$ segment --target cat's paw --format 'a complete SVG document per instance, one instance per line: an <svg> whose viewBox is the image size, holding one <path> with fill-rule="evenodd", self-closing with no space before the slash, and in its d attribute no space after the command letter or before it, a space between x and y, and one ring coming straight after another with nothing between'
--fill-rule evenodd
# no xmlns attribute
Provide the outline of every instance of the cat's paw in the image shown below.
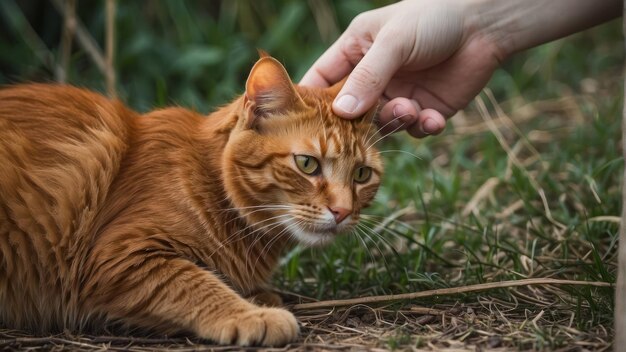
<svg viewBox="0 0 626 352"><path fill-rule="evenodd" d="M256 307L226 320L220 323L217 329L215 339L221 344L235 344L243 346L282 346L296 339L299 333L299 327L294 315L286 310L278 308L274 308Z"/></svg>

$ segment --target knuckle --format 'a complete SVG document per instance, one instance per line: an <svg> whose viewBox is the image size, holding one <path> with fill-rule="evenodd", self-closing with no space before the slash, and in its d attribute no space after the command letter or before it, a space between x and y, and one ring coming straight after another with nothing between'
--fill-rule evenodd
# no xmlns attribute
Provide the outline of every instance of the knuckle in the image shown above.
<svg viewBox="0 0 626 352"><path fill-rule="evenodd" d="M393 48L401 44L397 39L405 36L406 32L407 31L402 29L404 28L400 28L396 26L385 26L384 29L379 32L377 39L383 41L388 47Z"/></svg>
<svg viewBox="0 0 626 352"><path fill-rule="evenodd" d="M340 45L341 51L346 54L352 59L360 60L363 56L359 39L359 36L355 33L347 33L346 31Z"/></svg>
<svg viewBox="0 0 626 352"><path fill-rule="evenodd" d="M367 12L363 12L354 17L351 22L348 28L352 27L356 28L360 28L364 26L366 24L370 22L370 15L369 11Z"/></svg>
<svg viewBox="0 0 626 352"><path fill-rule="evenodd" d="M378 90L382 89L382 78L378 72L372 67L366 64L361 64L354 69L350 76L350 78L354 84L358 86L363 88L367 88L371 90Z"/></svg>
<svg viewBox="0 0 626 352"><path fill-rule="evenodd" d="M411 47L408 40L399 40L399 38L403 38L406 34L406 31L403 31L402 28L398 28L394 26L386 26L378 35L377 40L384 44L386 53L387 52L390 57L395 57L403 53L404 49Z"/></svg>

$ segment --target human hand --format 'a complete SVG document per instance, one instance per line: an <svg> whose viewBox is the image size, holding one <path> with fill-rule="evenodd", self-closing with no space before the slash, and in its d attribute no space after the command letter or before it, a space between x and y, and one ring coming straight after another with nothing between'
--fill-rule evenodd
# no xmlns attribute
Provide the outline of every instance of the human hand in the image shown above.
<svg viewBox="0 0 626 352"><path fill-rule="evenodd" d="M348 28L334 44L320 57L304 76L300 83L306 85L326 87L350 75L333 104L333 111L343 118L354 118L362 115L382 98L382 108L380 112L380 125L384 134L405 128L411 136L418 137L440 133L445 128L446 118L451 116L458 110L465 107L486 84L504 56L496 44L496 40L476 26L466 1L440 1L406 0L359 15L353 20Z"/></svg>
<svg viewBox="0 0 626 352"><path fill-rule="evenodd" d="M620 16L623 8L623 0L441 0L437 1L419 0L405 0L389 6L366 12L356 17L345 32L314 64L301 80L300 84L325 87L337 82L349 74L348 78L333 104L334 113L346 118L354 118L363 114L381 98L383 103L379 118L383 134L403 128L416 137L439 133L445 128L446 118L467 105L486 84L494 71L504 59L514 53L585 29Z"/></svg>

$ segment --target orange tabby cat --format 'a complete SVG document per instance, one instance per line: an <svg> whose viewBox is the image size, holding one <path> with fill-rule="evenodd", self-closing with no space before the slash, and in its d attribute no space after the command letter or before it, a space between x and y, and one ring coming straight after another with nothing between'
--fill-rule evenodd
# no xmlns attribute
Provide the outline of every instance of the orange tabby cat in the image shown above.
<svg viewBox="0 0 626 352"><path fill-rule="evenodd" d="M294 86L283 67L274 58L262 57L250 72L245 95L207 117L176 107L139 115L120 103L88 91L63 85L23 85L0 90L0 326L43 331L93 329L112 322L167 333L187 331L218 342L246 345L281 345L296 339L299 330L295 317L286 310L253 303L281 304L279 297L267 291L267 283L281 253L296 242L314 245L325 243L356 225L360 211L376 194L382 170L378 152L368 144L375 133L371 113L352 122L333 116L330 105L339 88L317 89Z"/></svg>

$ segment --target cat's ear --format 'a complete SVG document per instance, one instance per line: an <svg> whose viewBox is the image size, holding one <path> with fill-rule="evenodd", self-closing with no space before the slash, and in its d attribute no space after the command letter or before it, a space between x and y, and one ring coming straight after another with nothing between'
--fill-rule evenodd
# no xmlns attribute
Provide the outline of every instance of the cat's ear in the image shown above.
<svg viewBox="0 0 626 352"><path fill-rule="evenodd" d="M271 57L267 52L262 49L257 49L257 52L259 56L259 58L270 57Z"/></svg>
<svg viewBox="0 0 626 352"><path fill-rule="evenodd" d="M330 93L331 96L336 97L341 89L344 85L347 80L348 76L346 76L341 80L333 85L325 89Z"/></svg>
<svg viewBox="0 0 626 352"><path fill-rule="evenodd" d="M263 118L273 114L285 112L305 105L295 88L287 72L280 62L264 53L261 53L261 57L256 63L252 69L246 83L245 103L248 111L248 117L247 126L252 128L259 118Z"/></svg>

